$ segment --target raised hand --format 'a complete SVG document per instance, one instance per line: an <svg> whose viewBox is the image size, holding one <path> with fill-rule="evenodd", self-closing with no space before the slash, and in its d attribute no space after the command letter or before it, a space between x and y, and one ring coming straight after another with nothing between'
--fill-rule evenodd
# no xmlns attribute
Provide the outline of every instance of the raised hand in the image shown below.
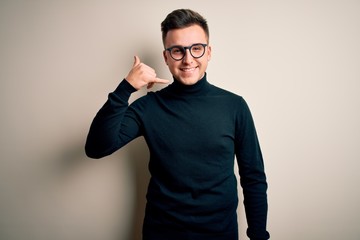
<svg viewBox="0 0 360 240"><path fill-rule="evenodd" d="M134 56L134 63L132 67L132 68L128 74L125 79L136 89L138 90L145 86L147 86L147 88L151 88L155 83L159 83L164 84L169 83L169 80L162 79L156 77L156 73L154 69L145 64L141 62L138 56Z"/></svg>

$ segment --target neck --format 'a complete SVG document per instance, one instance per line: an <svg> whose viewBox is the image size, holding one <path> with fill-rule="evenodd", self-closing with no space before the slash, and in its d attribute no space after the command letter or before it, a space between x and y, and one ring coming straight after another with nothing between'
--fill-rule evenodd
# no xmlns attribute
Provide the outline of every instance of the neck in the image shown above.
<svg viewBox="0 0 360 240"><path fill-rule="evenodd" d="M169 90L178 95L200 95L207 91L209 85L210 85L207 81L206 73L205 73L202 78L198 80L195 84L190 85L186 85L182 83L175 78L174 77L174 82L169 86Z"/></svg>

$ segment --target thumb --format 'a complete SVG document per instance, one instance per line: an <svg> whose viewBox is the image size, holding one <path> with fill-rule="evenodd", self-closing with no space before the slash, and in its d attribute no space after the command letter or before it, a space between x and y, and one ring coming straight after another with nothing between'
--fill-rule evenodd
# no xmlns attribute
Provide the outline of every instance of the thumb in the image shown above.
<svg viewBox="0 0 360 240"><path fill-rule="evenodd" d="M138 66L136 65L140 64L140 60L138 56L134 56L134 62L133 67Z"/></svg>

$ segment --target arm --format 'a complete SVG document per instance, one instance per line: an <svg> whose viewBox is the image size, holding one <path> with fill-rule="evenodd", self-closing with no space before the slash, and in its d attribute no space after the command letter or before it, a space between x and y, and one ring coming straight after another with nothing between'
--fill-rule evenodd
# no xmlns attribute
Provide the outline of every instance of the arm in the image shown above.
<svg viewBox="0 0 360 240"><path fill-rule="evenodd" d="M96 115L90 127L85 146L85 151L88 157L95 158L100 158L111 154L139 135L139 126L137 126L135 122L126 128L123 127L124 117L128 107L128 100L132 92L137 91L124 79L119 85L114 92L110 93L106 102Z"/></svg>
<svg viewBox="0 0 360 240"><path fill-rule="evenodd" d="M88 157L95 158L100 158L109 155L140 135L140 125L135 116L130 114L126 114L128 107L128 101L132 93L146 85L150 87L155 83L166 83L169 81L157 78L154 70L148 66L140 62L140 60L136 55L134 64L126 78L119 85L116 90L108 95L108 100L99 111L95 117L90 127L85 146L85 151Z"/></svg>
<svg viewBox="0 0 360 240"><path fill-rule="evenodd" d="M262 155L255 128L253 120L249 109L245 101L243 99L243 105L241 108L237 123L236 150L236 154L239 168L240 182L243 189L245 210L248 226L247 235L252 240L262 240L269 239L269 234L266 230L267 214L268 207L267 202L267 184Z"/></svg>

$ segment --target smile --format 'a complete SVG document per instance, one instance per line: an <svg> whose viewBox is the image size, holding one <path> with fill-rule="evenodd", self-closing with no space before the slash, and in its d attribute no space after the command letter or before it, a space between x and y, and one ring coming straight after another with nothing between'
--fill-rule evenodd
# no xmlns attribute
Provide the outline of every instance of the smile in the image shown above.
<svg viewBox="0 0 360 240"><path fill-rule="evenodd" d="M191 68L180 68L181 71L188 72L194 71L196 68L197 67L193 67Z"/></svg>

